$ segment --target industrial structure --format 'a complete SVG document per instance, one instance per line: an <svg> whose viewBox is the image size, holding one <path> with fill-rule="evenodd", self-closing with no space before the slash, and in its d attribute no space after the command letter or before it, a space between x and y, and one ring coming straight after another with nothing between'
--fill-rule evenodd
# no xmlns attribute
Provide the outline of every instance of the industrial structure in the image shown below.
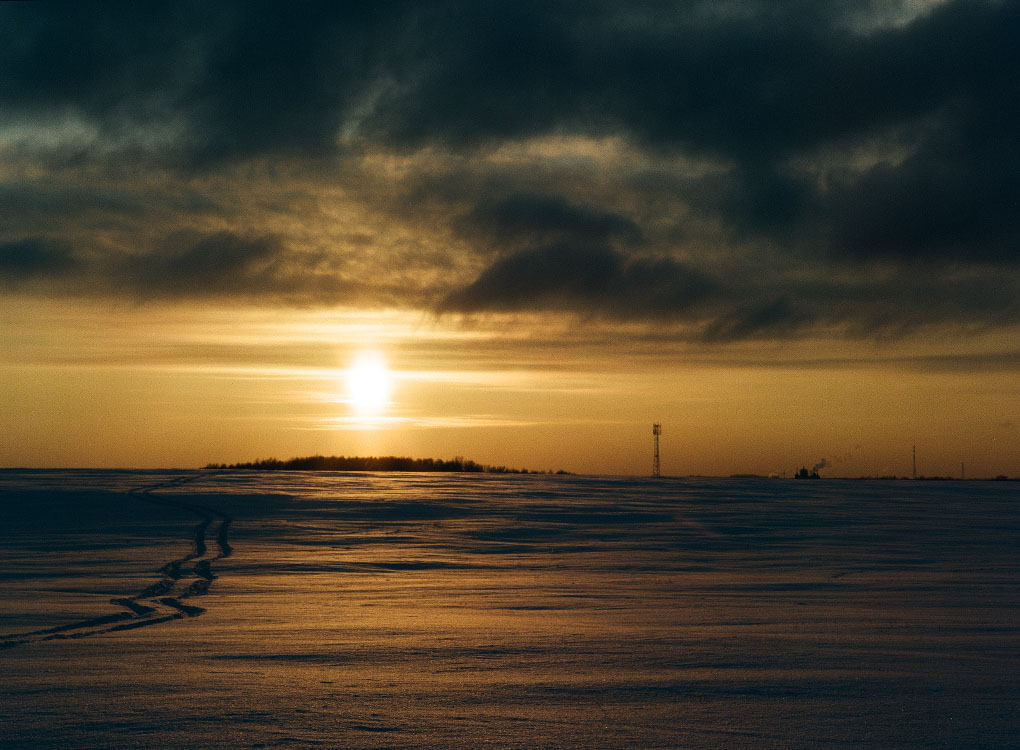
<svg viewBox="0 0 1020 750"><path fill-rule="evenodd" d="M653 423L653 437L654 443L653 462L652 477L660 477L660 463L659 440L661 433L661 423Z"/></svg>

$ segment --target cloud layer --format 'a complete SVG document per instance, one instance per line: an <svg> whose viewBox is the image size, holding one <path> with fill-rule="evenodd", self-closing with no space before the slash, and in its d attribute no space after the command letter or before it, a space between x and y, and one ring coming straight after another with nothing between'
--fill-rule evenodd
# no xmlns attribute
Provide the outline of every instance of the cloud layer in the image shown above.
<svg viewBox="0 0 1020 750"><path fill-rule="evenodd" d="M993 328L1020 324L1020 87L1020 5L989 0L855 4L828 2L645 2L561 4L530 2L375 3L363 9L339 5L176 4L165 8L8 4L0 8L0 139L5 166L0 175L0 283L3 289L55 295L88 293L146 299L238 299L310 304L399 306L462 315L517 312L576 315L594 325L641 321L670 325L677 336L708 341L802 337L835 332L853 336L904 336L928 327Z"/></svg>

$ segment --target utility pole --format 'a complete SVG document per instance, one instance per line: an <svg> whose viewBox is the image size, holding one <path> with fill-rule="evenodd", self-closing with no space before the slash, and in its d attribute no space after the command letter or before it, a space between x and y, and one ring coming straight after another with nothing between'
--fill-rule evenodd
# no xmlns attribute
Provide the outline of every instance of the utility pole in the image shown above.
<svg viewBox="0 0 1020 750"><path fill-rule="evenodd" d="M653 423L654 454L653 452L653 464L652 477L660 477L660 463L659 440L661 433L661 423Z"/></svg>

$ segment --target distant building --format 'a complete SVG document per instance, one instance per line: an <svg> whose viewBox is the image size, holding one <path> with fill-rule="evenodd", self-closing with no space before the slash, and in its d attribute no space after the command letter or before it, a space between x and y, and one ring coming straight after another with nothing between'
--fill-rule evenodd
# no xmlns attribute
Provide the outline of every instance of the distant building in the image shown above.
<svg viewBox="0 0 1020 750"><path fill-rule="evenodd" d="M820 476L816 470L809 471L806 467L802 467L799 471L794 474L794 479L820 479Z"/></svg>

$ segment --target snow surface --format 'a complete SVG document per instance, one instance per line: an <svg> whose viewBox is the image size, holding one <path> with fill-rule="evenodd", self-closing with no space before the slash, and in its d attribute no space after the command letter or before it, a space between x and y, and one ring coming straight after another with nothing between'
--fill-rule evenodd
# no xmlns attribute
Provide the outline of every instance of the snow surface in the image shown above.
<svg viewBox="0 0 1020 750"><path fill-rule="evenodd" d="M0 486L0 747L705 748L1003 748L1020 746L1020 489L1015 483L646 479L503 475L56 471L2 471Z"/></svg>

